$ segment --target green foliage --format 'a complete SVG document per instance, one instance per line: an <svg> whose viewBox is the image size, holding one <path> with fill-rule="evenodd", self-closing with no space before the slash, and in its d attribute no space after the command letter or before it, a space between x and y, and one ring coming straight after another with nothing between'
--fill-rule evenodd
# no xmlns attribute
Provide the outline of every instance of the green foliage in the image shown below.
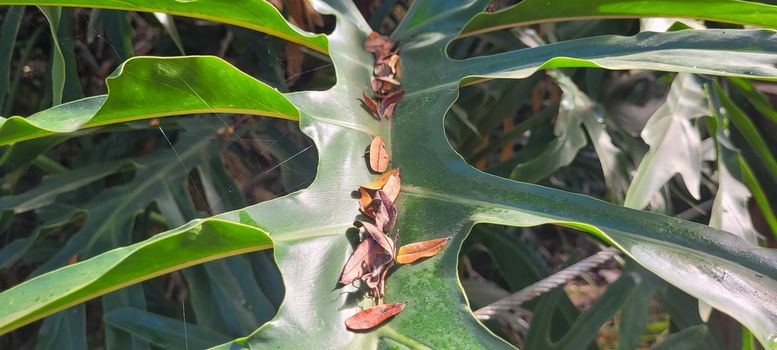
<svg viewBox="0 0 777 350"><path fill-rule="evenodd" d="M0 118L0 142L10 146L2 158L18 165L3 180L14 183L33 162L46 163L42 156L53 144L79 130L159 117L204 113L240 113L294 120L317 147L316 177L308 187L277 199L246 206L245 199L228 193L236 186L224 171L220 155L228 146L211 136L223 125L202 116L179 121L176 144L160 129L172 148L126 161L103 158L43 179L36 189L0 198L1 206L16 213L34 211L48 223L5 247L21 247L21 254L4 248L0 253L4 266L29 255L43 236L79 219L84 223L26 281L0 293L0 332L7 332L49 315L42 328L38 347L50 347L69 336L72 347L84 346L85 301L102 295L108 347L179 347L183 345L266 348L384 348L505 348L510 346L474 319L458 279L459 250L476 223L524 227L552 224L580 230L616 247L643 267L623 274L592 308L578 315L557 289L534 306L534 319L524 344L529 348L585 347L595 339L595 331L619 309L643 313L645 301L665 286L651 274L738 320L767 348L777 326L777 252L757 245L755 232L745 225L744 201L756 180L728 138L727 117L745 134L756 132L717 86L699 82L696 73L777 81L777 33L758 29L719 29L595 36L462 59L453 59L445 52L462 31L468 34L556 19L548 11L518 12L520 6L540 6L532 0L495 14L481 14L488 1L415 1L391 35L401 46L401 86L406 92L392 120L376 121L359 99L370 87L373 59L362 47L371 27L350 1L313 1L316 11L336 18L335 30L326 37L304 33L286 22L267 1L238 1L233 4L202 0L169 2L139 1L71 1L67 5L168 13L218 21L260 31L330 54L337 82L330 89L282 93L214 56L139 57L126 60L107 81L108 93L55 106L28 117ZM710 226L625 207L554 188L502 178L473 168L449 143L444 126L452 121L444 116L459 99L460 88L493 79L527 79L542 69L578 68L677 71L666 105L656 113L642 135L650 148L631 187L643 195L626 195L626 206L640 207L678 171L696 197L702 167L676 168L701 160L700 152L660 157L669 148L660 141L669 137L690 140L695 151L701 146L691 120L714 113L708 127L715 143L719 189ZM400 244L444 236L453 237L440 254L420 264L401 265L389 274L385 302L404 302L408 307L388 323L365 334L347 331L342 321L370 303L357 286L336 286L357 234L352 225L359 215L352 191L376 177L365 166L364 149L377 134L385 138L394 166L402 168L402 190L397 203ZM537 145L535 156L507 163L513 178L537 182L572 164L590 138L612 200L619 204L626 187L626 153L618 149L604 121L604 109L562 70L549 71L563 93L553 128L540 116L516 129L530 130ZM209 261L214 262L184 271L197 324L148 311L143 293L152 293L153 277ZM720 12L700 1L664 3L661 13L773 28L775 7L736 0L720 3L761 9L765 16ZM525 246L491 233L483 237L504 272L532 266L531 275L507 274L506 281L514 290L547 274ZM601 1L620 10L564 8L564 18L655 16L658 7L635 6L631 1ZM667 338L665 346L712 342L707 327L693 319ZM184 183L192 170L198 172L209 217L186 221L199 216ZM626 319L620 348L632 347L647 321L638 314ZM480 124L497 124L501 115L471 118L463 107L457 120L478 135ZM168 230L147 239L138 226L153 214ZM113 187L95 186L95 181L128 169L133 171L132 179ZM61 69L52 69L55 105L61 99ZM770 170L772 159L761 140L750 140ZM283 180L290 191L308 181L288 172ZM64 5L62 1L0 1L4 4ZM563 309L565 329L556 337L554 313ZM268 255L244 253L270 249L282 276L276 274ZM300 152L277 151L291 166ZM57 215L44 213L55 205L69 205ZM45 10L55 33L56 10ZM751 91L748 96L765 111L763 100ZM464 145L467 132L452 133ZM678 128L687 131L676 137L671 131ZM643 177L653 179L647 186L638 180ZM725 116L713 107L725 106ZM532 20L515 13L531 13ZM74 255L80 262L67 264Z"/></svg>

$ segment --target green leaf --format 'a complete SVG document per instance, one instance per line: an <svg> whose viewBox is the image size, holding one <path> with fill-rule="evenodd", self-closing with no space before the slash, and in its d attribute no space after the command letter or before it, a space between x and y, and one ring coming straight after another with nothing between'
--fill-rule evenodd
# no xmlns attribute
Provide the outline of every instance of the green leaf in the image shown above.
<svg viewBox="0 0 777 350"><path fill-rule="evenodd" d="M18 117L0 118L0 145L8 144L58 133L68 133L79 129L157 117L203 113L235 113L270 116L293 120L298 119L298 111L275 89L241 72L223 60L210 56L188 56L177 58L138 57L128 60L107 79L109 95L90 97L58 106L35 114L26 118Z"/></svg>
<svg viewBox="0 0 777 350"><path fill-rule="evenodd" d="M695 119L710 114L701 78L695 75L678 74L671 87L666 102L651 117L641 133L642 138L651 148L642 160L627 192L624 206L640 209L648 205L651 199L669 179L676 174L681 175L689 192L698 199L700 195L699 189L701 178L701 136L697 128L692 124Z"/></svg>
<svg viewBox="0 0 777 350"><path fill-rule="evenodd" d="M65 86L66 72L65 63L65 59L61 49L57 33L59 28L60 23L61 9L58 7L39 6L40 11L44 14L49 23L51 35L51 50L52 54L50 70L50 76L52 87L52 105L55 106L61 104Z"/></svg>
<svg viewBox="0 0 777 350"><path fill-rule="evenodd" d="M0 298L6 306L0 318L0 332L5 332L96 296L167 272L222 257L269 248L271 244L270 238L261 230L247 226L216 219L194 221L177 229L156 236L149 240L105 253L87 262L74 264L60 269L55 273L47 273L3 292ZM62 280L68 280L67 286L62 284ZM187 254L180 254L183 249Z"/></svg>
<svg viewBox="0 0 777 350"><path fill-rule="evenodd" d="M25 10L25 6L15 6L7 8L1 29L0 30L0 62L0 111L2 111L5 99L10 83L10 79L11 61L15 46L17 33Z"/></svg>
<svg viewBox="0 0 777 350"><path fill-rule="evenodd" d="M773 31L709 31L592 38L461 61L450 60L444 49L468 19L485 7L487 1L471 2L416 1L394 36L401 43L404 97L390 121L377 122L361 104L362 91L368 91L373 59L362 47L369 32L352 2L331 1L327 5L315 1L317 10L337 16L337 24L329 39L337 83L330 90L289 93L288 98L299 110L300 127L316 144L319 159L317 176L309 188L278 199L189 224L150 239L38 277L0 294L0 305L25 303L23 315L12 312L1 321L5 331L59 307L186 265L244 250L268 248L272 236L273 254L284 279L285 299L274 318L246 337L221 346L264 348L399 348L509 348L473 318L457 278L458 250L476 223L524 226L555 224L583 230L619 248L655 274L744 323L765 346L777 323L777 252L754 246L727 232L649 212L625 208L577 194L501 178L473 169L451 147L444 133L444 116L457 97L460 82L469 76L519 78L541 68L597 64L619 69L636 68L701 72L775 78ZM452 238L441 253L420 263L399 266L388 276L385 302L404 302L408 306L389 322L367 333L348 332L342 322L370 303L356 286L337 286L338 277L353 248L356 232L351 223L360 215L351 192L374 177L365 166L364 149L377 134L385 138L394 166L402 168L402 191L396 204L400 212L395 230L401 234L400 244L446 236ZM614 297L602 299L603 307L580 323L568 341L588 341L592 332L624 298L613 289ZM33 294L46 290L56 279L58 294ZM83 271L91 271L97 282L85 285ZM198 242L219 233L224 242ZM120 259L116 269L107 268L108 262ZM633 283L625 278L621 287L629 289ZM72 288L78 292L61 295Z"/></svg>
<svg viewBox="0 0 777 350"><path fill-rule="evenodd" d="M666 0L656 1L634 0L589 0L584 3L579 3L562 0L528 0L493 13L480 13L471 20L462 31L462 37L508 28L527 25L568 20L653 17L688 18L738 24L745 24L777 29L777 6L748 1L730 0Z"/></svg>
<svg viewBox="0 0 777 350"><path fill-rule="evenodd" d="M324 36L307 33L288 23L273 5L263 0L235 0L230 2L227 7L221 0L171 1L143 0L31 0L27 1L19 0L0 0L0 5L40 5L99 8L146 12L159 12L182 16L208 20L235 25L259 31L303 45L317 51L327 53L327 42Z"/></svg>
<svg viewBox="0 0 777 350"><path fill-rule="evenodd" d="M729 138L729 131L726 127L727 123L724 116L725 110L720 105L718 95L723 94L718 84L714 84L714 88L709 90L710 109L715 119L709 121L707 125L712 125L710 133L716 145L718 189L711 212L709 226L727 231L739 236L751 243L757 244L759 235L754 228L749 212L748 202L752 196L749 190L742 182L742 173L740 166L743 158L740 152Z"/></svg>
<svg viewBox="0 0 777 350"><path fill-rule="evenodd" d="M201 349L210 347L228 341L228 337L199 326L159 315L133 307L126 307L107 313L104 317L105 322L111 326L123 329L136 335L159 347L166 349L184 349L188 348Z"/></svg>
<svg viewBox="0 0 777 350"><path fill-rule="evenodd" d="M617 70L632 69L644 69L744 77L777 80L777 32L766 30L722 30L710 29L701 31L689 30L666 33L644 32L631 37L613 36L602 36L565 41L534 48L472 58L456 62L451 68L451 75L440 76L426 84L450 83L449 76L467 76L465 83L470 84L484 78L525 78L540 69L572 67L594 67Z"/></svg>

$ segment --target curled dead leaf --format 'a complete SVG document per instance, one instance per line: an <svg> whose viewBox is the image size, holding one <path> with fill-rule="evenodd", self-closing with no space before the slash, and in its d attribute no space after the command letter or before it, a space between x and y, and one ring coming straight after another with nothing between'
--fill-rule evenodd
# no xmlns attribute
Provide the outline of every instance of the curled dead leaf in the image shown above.
<svg viewBox="0 0 777 350"><path fill-rule="evenodd" d="M389 318L396 315L403 310L405 304L399 303L393 303L391 304L385 304L379 305L365 309L346 319L345 324L347 328L353 331L368 330L379 325Z"/></svg>
<svg viewBox="0 0 777 350"><path fill-rule="evenodd" d="M378 76L377 79L381 81L386 82L392 85L397 86L401 85L401 83L393 78L389 76Z"/></svg>
<svg viewBox="0 0 777 350"><path fill-rule="evenodd" d="M363 91L363 101L375 119L380 121L381 119L380 113L378 109L378 105L377 102L370 97L365 93Z"/></svg>
<svg viewBox="0 0 777 350"><path fill-rule="evenodd" d="M395 42L386 36L381 35L375 32L372 32L364 43L364 49L368 52L373 53L375 57L379 59L390 55L396 46Z"/></svg>
<svg viewBox="0 0 777 350"><path fill-rule="evenodd" d="M450 239L449 237L443 238L435 239L413 243L402 246L396 256L396 262L402 264L406 264L414 262L420 259L434 256L441 251Z"/></svg>
<svg viewBox="0 0 777 350"><path fill-rule="evenodd" d="M378 243L385 253L389 255L393 258L396 252L396 248L395 244L391 238L390 238L375 225L367 221L356 221L354 224L358 227L364 227L369 235L371 239Z"/></svg>
<svg viewBox="0 0 777 350"><path fill-rule="evenodd" d="M378 108L379 113L381 117L386 118L392 118L396 104L403 98L405 93L404 90L398 90L388 94L382 99Z"/></svg>
<svg viewBox="0 0 777 350"><path fill-rule="evenodd" d="M344 285L349 285L354 281L361 278L365 275L371 273L380 267L389 264L393 258L393 252L389 255L378 242L368 236L360 242L356 249L347 262L341 273L340 282Z"/></svg>
<svg viewBox="0 0 777 350"><path fill-rule="evenodd" d="M372 171L381 173L385 172L388 168L389 163L390 159L386 150L384 140L381 136L375 136L372 141L369 148L369 159L370 167Z"/></svg>

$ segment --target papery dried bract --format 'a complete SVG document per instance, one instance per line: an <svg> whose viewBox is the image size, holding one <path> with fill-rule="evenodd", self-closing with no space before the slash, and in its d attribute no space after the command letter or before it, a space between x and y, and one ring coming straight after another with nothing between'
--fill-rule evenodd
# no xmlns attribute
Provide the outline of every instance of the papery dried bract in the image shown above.
<svg viewBox="0 0 777 350"><path fill-rule="evenodd" d="M444 247L450 239L449 237L443 238L435 239L413 243L400 247L395 259L397 263L404 264L412 263L420 259L433 256L439 253Z"/></svg>
<svg viewBox="0 0 777 350"><path fill-rule="evenodd" d="M348 329L353 330L367 330L375 327L379 325L389 318L401 312L405 305L401 303L394 303L392 304L385 304L379 305L365 309L346 319L345 324Z"/></svg>

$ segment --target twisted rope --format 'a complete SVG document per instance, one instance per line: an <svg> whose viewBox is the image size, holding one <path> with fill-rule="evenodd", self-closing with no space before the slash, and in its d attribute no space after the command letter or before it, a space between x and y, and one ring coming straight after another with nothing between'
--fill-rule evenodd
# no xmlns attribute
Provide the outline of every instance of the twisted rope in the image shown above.
<svg viewBox="0 0 777 350"><path fill-rule="evenodd" d="M507 296L477 310L474 313L479 320L488 320L499 313L511 311L516 307L532 299L572 280L578 276L606 262L619 253L618 249L609 247L596 253L533 284L517 292Z"/></svg>

